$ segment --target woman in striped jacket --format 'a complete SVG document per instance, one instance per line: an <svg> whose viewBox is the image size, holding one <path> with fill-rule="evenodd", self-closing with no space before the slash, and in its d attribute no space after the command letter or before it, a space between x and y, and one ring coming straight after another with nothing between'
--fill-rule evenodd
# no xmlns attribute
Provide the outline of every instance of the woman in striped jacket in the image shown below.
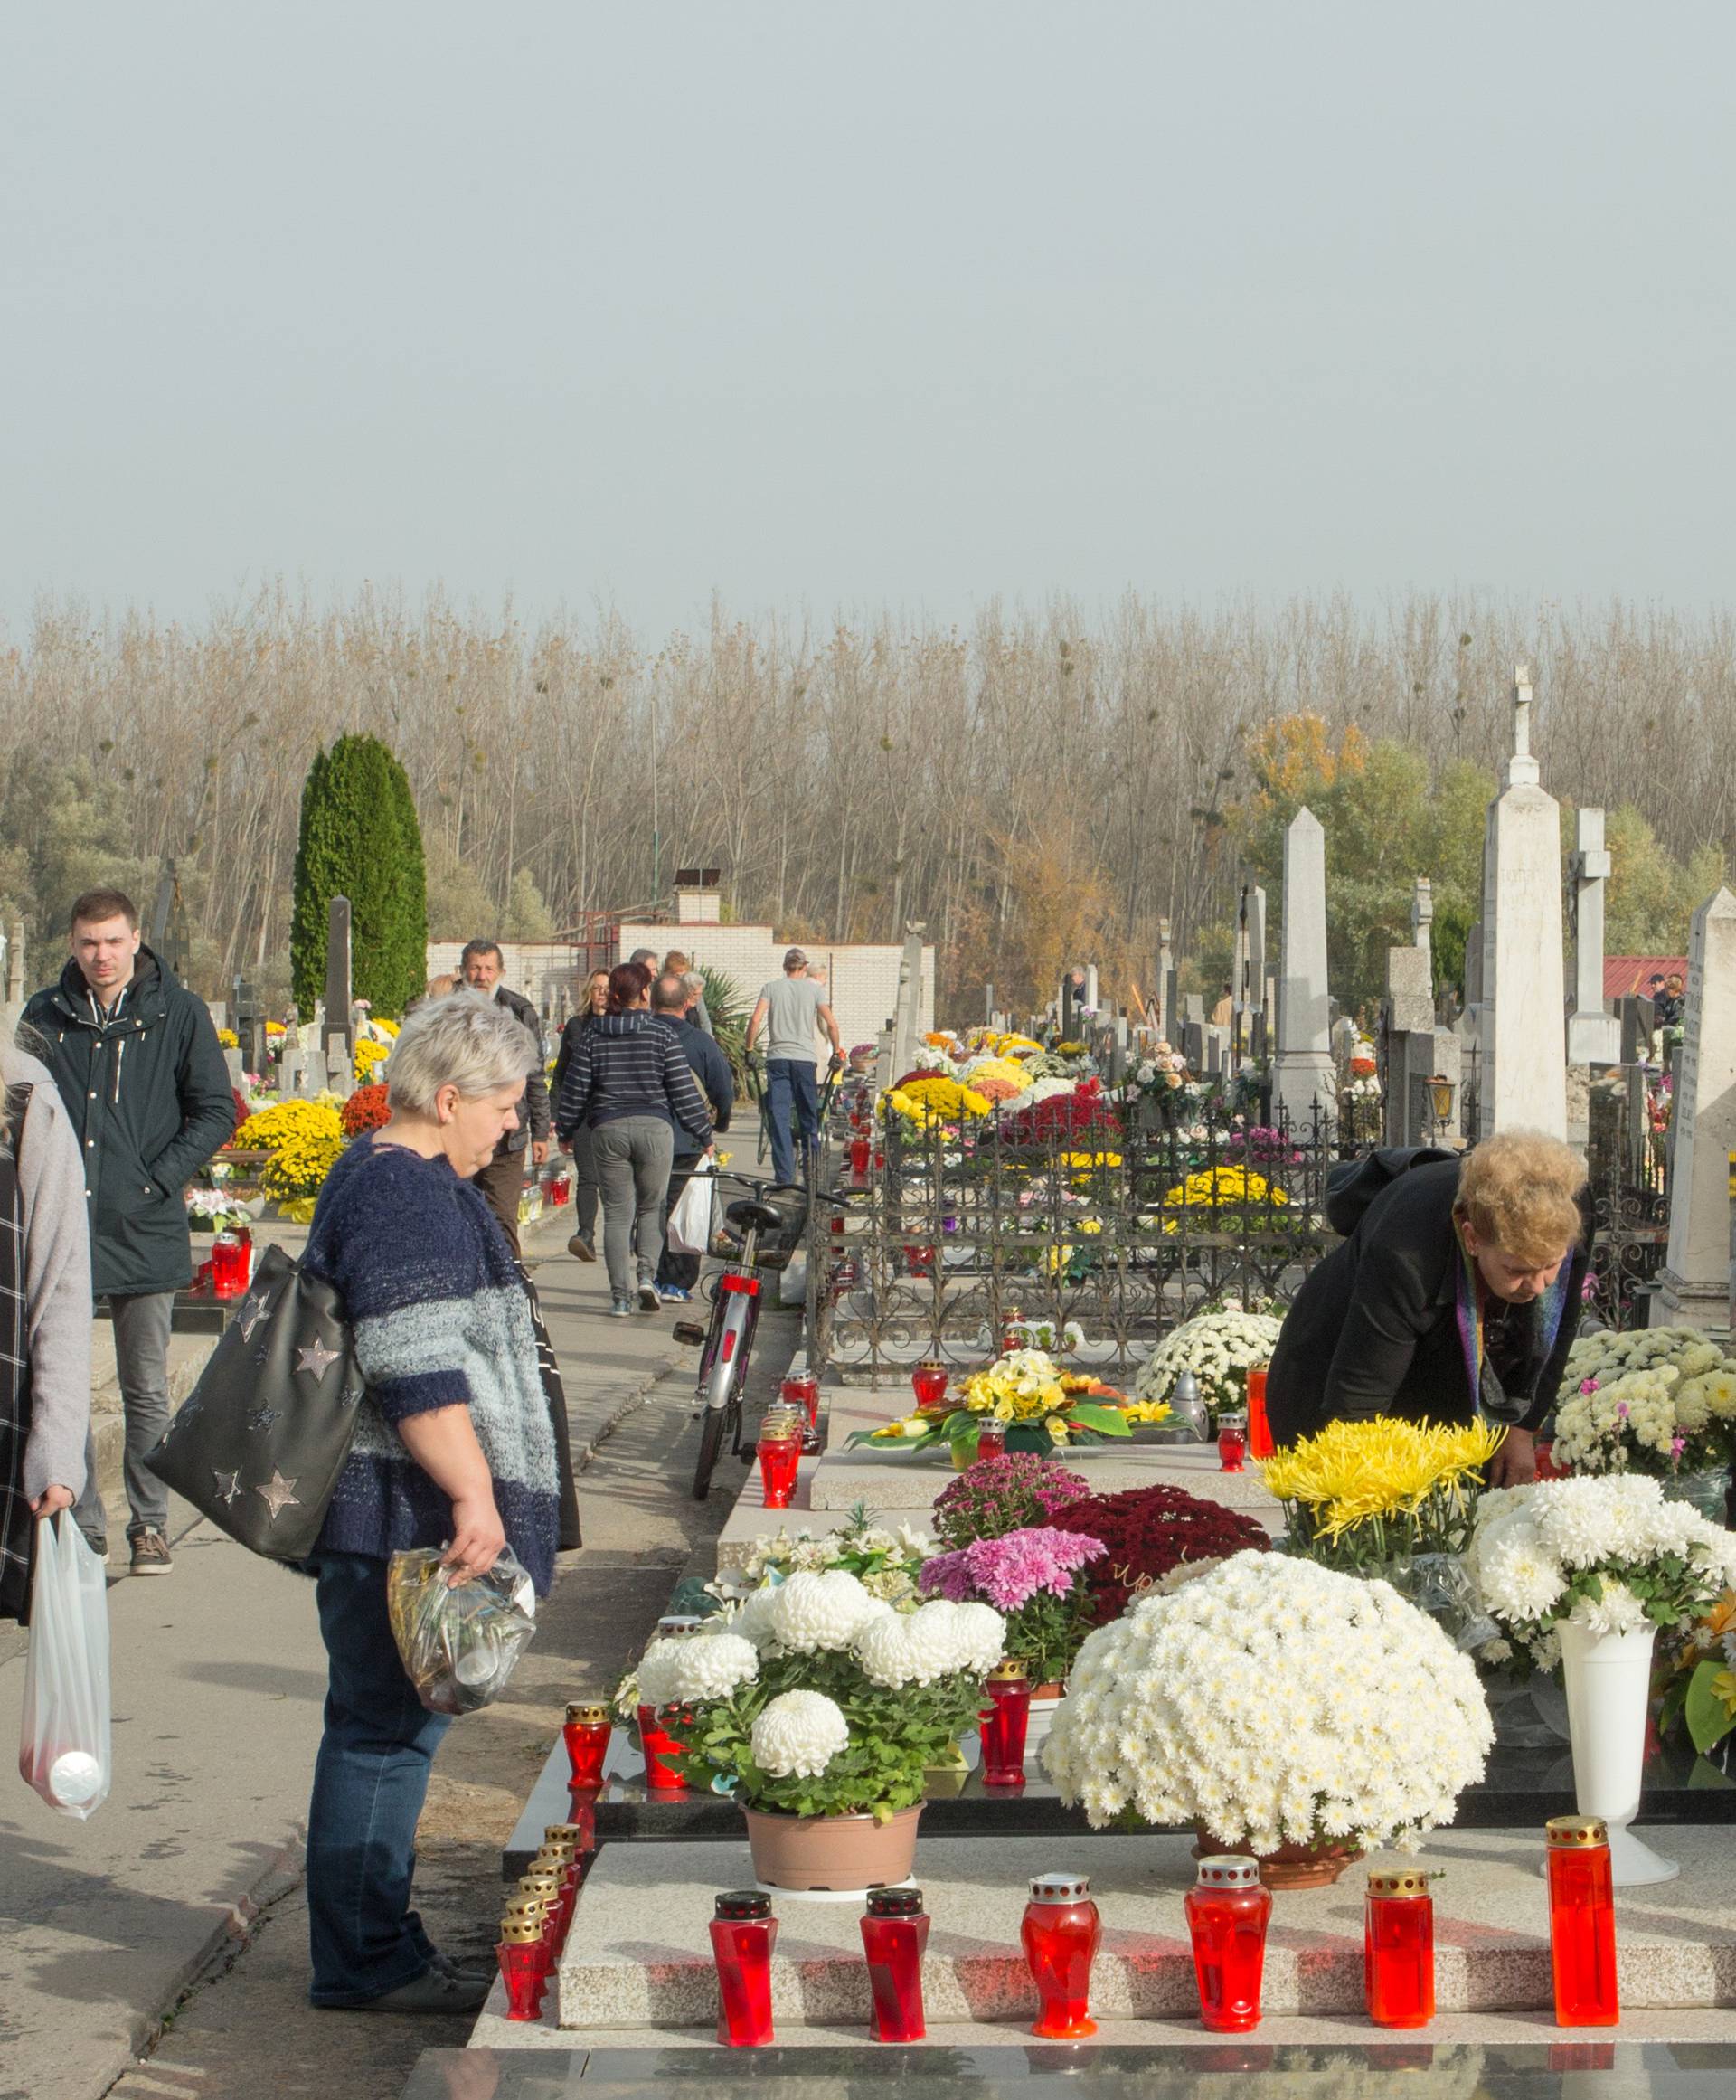
<svg viewBox="0 0 1736 2100"><path fill-rule="evenodd" d="M655 1312L661 1301L654 1280L662 1248L662 1209L679 1130L687 1135L683 1152L711 1150L712 1127L708 1110L674 1032L655 1023L648 1010L651 975L643 966L628 961L610 971L608 1011L584 1034L562 1077L555 1114L557 1135L569 1146L581 1129L590 1129L602 1205L604 1249L615 1316L629 1316L635 1308L634 1264L637 1261L638 1310Z"/></svg>

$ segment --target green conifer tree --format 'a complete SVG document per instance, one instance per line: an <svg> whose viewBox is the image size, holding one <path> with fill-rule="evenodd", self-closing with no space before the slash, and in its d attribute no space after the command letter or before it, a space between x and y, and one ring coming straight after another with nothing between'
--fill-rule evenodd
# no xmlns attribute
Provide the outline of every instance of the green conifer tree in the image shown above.
<svg viewBox="0 0 1736 2100"><path fill-rule="evenodd" d="M386 745L374 737L346 734L315 757L304 785L295 874L291 945L292 985L297 1007L306 1017L325 991L329 903L333 895L347 895L352 906L352 961L354 993L382 1017L396 1017L426 984L427 916L425 860L420 828L405 770Z"/></svg>

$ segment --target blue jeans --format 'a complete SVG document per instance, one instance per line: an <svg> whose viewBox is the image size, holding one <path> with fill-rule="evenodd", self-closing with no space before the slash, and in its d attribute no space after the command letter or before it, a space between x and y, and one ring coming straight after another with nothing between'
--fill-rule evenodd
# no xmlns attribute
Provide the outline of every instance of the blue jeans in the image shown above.
<svg viewBox="0 0 1736 2100"><path fill-rule="evenodd" d="M410 1901L417 1825L425 1797L431 1759L450 1722L423 1707L402 1666L387 1613L384 1560L348 1554L325 1554L317 1561L317 1610L330 1663L325 1721L308 1817L306 1875L309 1912L313 2003L353 2007L411 1982L429 1966L434 1950Z"/></svg>
<svg viewBox="0 0 1736 2100"><path fill-rule="evenodd" d="M818 1130L818 1101L816 1069L811 1060L780 1059L768 1061L766 1102L772 1151L774 1182L782 1185L795 1185L797 1181L791 1134L791 1111L793 1107L800 1130L804 1164Z"/></svg>

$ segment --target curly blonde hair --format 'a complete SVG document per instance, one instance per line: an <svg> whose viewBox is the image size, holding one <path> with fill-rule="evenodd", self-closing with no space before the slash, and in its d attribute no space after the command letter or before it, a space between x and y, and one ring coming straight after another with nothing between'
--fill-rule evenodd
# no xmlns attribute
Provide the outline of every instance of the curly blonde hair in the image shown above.
<svg viewBox="0 0 1736 2100"><path fill-rule="evenodd" d="M1454 1213L1469 1223L1479 1238L1528 1266L1545 1267L1558 1261L1581 1240L1583 1222L1578 1199L1589 1178L1584 1159L1571 1147L1540 1131L1515 1128L1496 1133L1476 1146L1462 1163Z"/></svg>

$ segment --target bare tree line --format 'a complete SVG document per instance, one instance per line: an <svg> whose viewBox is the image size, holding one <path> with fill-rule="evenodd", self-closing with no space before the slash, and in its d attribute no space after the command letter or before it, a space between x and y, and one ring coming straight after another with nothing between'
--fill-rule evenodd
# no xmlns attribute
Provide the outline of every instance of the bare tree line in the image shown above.
<svg viewBox="0 0 1736 2100"><path fill-rule="evenodd" d="M708 632L648 645L618 620L529 621L373 593L319 608L274 587L192 628L50 601L0 657L0 754L9 770L4 887L14 905L51 919L83 856L48 835L56 797L88 792L104 850L145 867L174 855L187 870L207 989L243 969L269 976L287 942L299 791L313 752L344 729L387 738L409 770L434 867L464 868L499 905L528 868L561 928L591 909L646 903L679 862L721 863L735 913L835 939L892 939L910 919L926 922L959 998L993 973L1012 995L1053 960L1021 940L1036 864L1137 963L1154 953L1158 916L1171 916L1181 949L1225 910L1236 876L1226 812L1247 786L1243 737L1269 718L1305 711L1412 745L1437 765L1458 757L1496 767L1509 746L1512 664L1533 661L1545 784L1580 803L1637 803L1675 854L1736 835L1736 624L1722 610L1700 616L1611 604L1569 609L1418 593L1373 612L1341 598L1179 610L1133 594L1098 614L1060 601L1037 612L986 606L966 631L881 618L827 628L715 616Z"/></svg>

